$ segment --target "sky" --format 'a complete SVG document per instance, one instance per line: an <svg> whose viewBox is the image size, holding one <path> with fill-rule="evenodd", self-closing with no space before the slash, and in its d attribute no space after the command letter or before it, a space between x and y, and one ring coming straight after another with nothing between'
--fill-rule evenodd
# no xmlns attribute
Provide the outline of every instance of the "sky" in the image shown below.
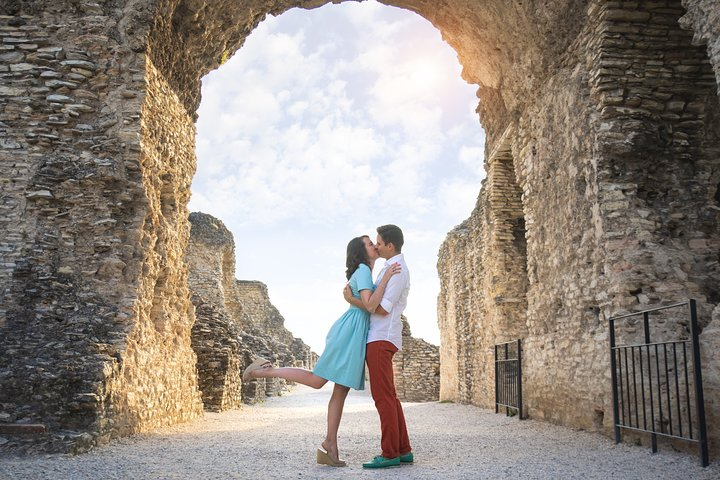
<svg viewBox="0 0 720 480"><path fill-rule="evenodd" d="M436 255L447 233L469 216L475 204L483 177L484 134L475 111L477 86L464 83L455 51L441 39L439 31L417 14L373 2L329 4L313 10L293 9L277 17L268 16L228 61L202 79L202 97L197 124L197 172L193 181L189 209L217 216L235 236L236 278L267 283L270 299L284 317L286 327L321 354L328 330L348 307L343 298L346 246L353 237L368 234L374 242L378 225L395 224L403 229L405 240L403 251L412 280L406 313L413 335L439 346L436 303L439 290ZM382 268L383 259L376 263L375 274Z"/></svg>

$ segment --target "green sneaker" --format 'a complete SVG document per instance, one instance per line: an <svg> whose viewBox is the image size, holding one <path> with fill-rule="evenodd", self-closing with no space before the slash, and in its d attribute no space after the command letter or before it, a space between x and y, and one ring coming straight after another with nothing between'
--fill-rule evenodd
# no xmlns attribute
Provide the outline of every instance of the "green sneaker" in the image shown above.
<svg viewBox="0 0 720 480"><path fill-rule="evenodd" d="M414 461L414 456L412 452L407 452L409 453L404 454L399 457L400 461L400 463L405 464L413 463Z"/></svg>
<svg viewBox="0 0 720 480"><path fill-rule="evenodd" d="M393 458L389 459L382 456L375 456L371 462L365 463L363 464L363 468L381 468L396 467L400 466L400 457Z"/></svg>

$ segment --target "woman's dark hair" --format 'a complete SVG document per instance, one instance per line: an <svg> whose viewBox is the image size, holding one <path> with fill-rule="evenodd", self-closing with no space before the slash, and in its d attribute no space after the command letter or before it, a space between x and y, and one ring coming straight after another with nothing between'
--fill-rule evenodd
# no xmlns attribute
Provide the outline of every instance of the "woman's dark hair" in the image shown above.
<svg viewBox="0 0 720 480"><path fill-rule="evenodd" d="M352 239L348 244L347 248L346 265L346 276L348 280L361 264L365 264L370 267L370 261L367 255L367 252L365 247L364 238L370 238L367 236L361 236Z"/></svg>

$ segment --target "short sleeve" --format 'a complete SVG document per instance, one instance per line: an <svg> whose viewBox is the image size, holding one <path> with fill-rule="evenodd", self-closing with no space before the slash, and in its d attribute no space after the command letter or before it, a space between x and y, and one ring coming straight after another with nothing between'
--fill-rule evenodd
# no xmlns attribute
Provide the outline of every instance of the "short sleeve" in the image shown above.
<svg viewBox="0 0 720 480"><path fill-rule="evenodd" d="M358 295L361 290L374 290L374 285L372 279L372 274L370 269L366 264L361 264L352 276L355 280L355 285Z"/></svg>

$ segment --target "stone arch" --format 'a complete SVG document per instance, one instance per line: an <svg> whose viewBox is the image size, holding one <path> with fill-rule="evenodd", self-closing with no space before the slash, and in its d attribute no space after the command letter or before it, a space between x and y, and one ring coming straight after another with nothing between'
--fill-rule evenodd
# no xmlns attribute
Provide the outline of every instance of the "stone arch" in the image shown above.
<svg viewBox="0 0 720 480"><path fill-rule="evenodd" d="M76 450L126 434L200 416L201 405L190 338L193 316L183 255L189 233L186 207L194 164L194 121L199 99L200 78L238 48L267 13L277 15L292 7L313 8L330 2L324 0L253 2L188 0L60 1L18 0L0 6L5 61L10 63L0 89L2 141L2 195L0 287L1 375L0 401L5 419L46 422L50 429L85 432L70 440ZM693 169L677 171L682 185L689 188L690 207L668 203L671 213L683 213L687 207L703 214L692 220L687 252L663 228L650 229L636 207L646 206L663 227L663 203L652 202L614 180L634 161L639 175L643 146L650 146L669 165L665 131L652 116L629 110L636 84L618 94L612 82L650 72L698 80L707 91L718 85L706 77L708 65L720 72L718 15L712 0L681 0L689 12L683 21L693 28L698 47L676 25L682 13L680 0L620 4L595 0L565 0L543 3L488 0L481 5L455 0L438 3L413 0L383 2L413 11L431 21L458 53L465 80L479 85L480 113L491 150L502 143L503 133L513 124L511 152L527 230L527 368L530 415L592 429L596 411L608 411L607 386L593 380L605 377L604 315L638 302L636 280L664 289L667 297L703 295L705 313L716 307L705 290L720 281L717 269L702 267L718 247L717 215L707 204L717 190L716 117L719 103L706 92L689 94L704 98L685 138L673 135L684 119L661 119L673 125L672 137L692 159ZM481 192L475 214L451 234L441 250L439 264L443 285L439 307L441 329L462 339L443 353L441 375L450 386L444 397L486 405L489 399L480 386L485 362L477 340L485 326L477 315L487 276L481 252L485 215L492 216L492 206ZM702 59L698 69L684 72L670 64L634 63L627 74L609 61L619 36L648 22L679 42L674 51ZM626 215L655 247L653 261L644 263L640 272L618 269L648 250L625 245L615 229ZM672 113L672 95L649 106ZM553 237L552 231L569 234L562 243ZM683 99L683 110L698 99ZM711 347L720 340L706 336Z"/></svg>

